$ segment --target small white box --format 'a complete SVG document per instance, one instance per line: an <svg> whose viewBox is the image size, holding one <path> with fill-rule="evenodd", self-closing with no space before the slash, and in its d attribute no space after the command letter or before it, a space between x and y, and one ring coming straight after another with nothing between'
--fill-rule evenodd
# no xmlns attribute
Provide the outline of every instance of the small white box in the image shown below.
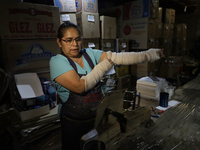
<svg viewBox="0 0 200 150"><path fill-rule="evenodd" d="M49 103L48 105L44 105L44 106L38 108L25 111L23 111L19 112L18 110L14 108L15 111L20 118L22 122L23 121L24 121L37 117L47 114L50 112Z"/></svg>

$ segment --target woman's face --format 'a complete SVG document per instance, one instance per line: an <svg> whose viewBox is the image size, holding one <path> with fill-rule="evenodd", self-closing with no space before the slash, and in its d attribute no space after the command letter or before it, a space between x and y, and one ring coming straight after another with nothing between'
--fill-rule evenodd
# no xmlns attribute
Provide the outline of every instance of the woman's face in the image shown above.
<svg viewBox="0 0 200 150"><path fill-rule="evenodd" d="M63 52L69 57L75 57L79 56L79 53L81 49L81 36L77 30L78 29L76 29L72 27L73 28L66 29L64 33L64 35L61 40L60 42L58 38L57 40L59 47L61 47Z"/></svg>

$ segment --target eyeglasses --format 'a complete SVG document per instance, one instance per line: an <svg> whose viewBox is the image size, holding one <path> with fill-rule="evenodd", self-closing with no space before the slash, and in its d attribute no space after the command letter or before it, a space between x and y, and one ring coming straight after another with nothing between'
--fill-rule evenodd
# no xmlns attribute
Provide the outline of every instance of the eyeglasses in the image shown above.
<svg viewBox="0 0 200 150"><path fill-rule="evenodd" d="M73 39L74 38L69 38L65 40L64 39L60 39L63 41L67 44L73 44L74 42L74 41L79 44L82 40L82 37L80 37Z"/></svg>

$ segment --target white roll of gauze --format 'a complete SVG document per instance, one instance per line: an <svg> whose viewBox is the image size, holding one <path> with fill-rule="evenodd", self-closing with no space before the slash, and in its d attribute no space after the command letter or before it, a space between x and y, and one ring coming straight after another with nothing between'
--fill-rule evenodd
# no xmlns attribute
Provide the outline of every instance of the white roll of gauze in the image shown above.
<svg viewBox="0 0 200 150"><path fill-rule="evenodd" d="M94 67L92 71L88 74L85 76L83 76L80 78L85 80L85 92L93 88L101 79L105 73L106 72L112 68L112 64L106 59L104 60Z"/></svg>
<svg viewBox="0 0 200 150"><path fill-rule="evenodd" d="M109 60L110 58L112 62L117 65L127 65L139 63L146 61L152 61L156 60L160 58L158 54L158 50L161 50L159 49L149 49L149 50L141 52L127 52L115 53L114 51L114 53L110 51L107 52L107 57Z"/></svg>

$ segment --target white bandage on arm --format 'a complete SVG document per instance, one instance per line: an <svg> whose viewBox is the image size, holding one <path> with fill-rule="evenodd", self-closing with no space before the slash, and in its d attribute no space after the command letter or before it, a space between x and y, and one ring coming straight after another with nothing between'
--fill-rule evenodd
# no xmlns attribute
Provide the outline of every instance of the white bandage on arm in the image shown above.
<svg viewBox="0 0 200 150"><path fill-rule="evenodd" d="M106 59L104 60L94 67L92 71L88 74L85 76L83 76L80 78L85 80L85 91L87 91L93 88L101 79L105 73L106 72L112 68L112 64Z"/></svg>
<svg viewBox="0 0 200 150"><path fill-rule="evenodd" d="M160 57L158 53L159 50L162 50L160 49L151 48L151 50L150 48L147 52L146 50L146 56L148 61L154 61L160 59Z"/></svg>
<svg viewBox="0 0 200 150"><path fill-rule="evenodd" d="M127 65L139 63L146 61L152 61L156 60L160 58L157 52L157 51L161 49L149 49L148 51L138 52L128 52L114 53L110 51L107 52L107 58L112 60L111 61L115 64L120 65Z"/></svg>

